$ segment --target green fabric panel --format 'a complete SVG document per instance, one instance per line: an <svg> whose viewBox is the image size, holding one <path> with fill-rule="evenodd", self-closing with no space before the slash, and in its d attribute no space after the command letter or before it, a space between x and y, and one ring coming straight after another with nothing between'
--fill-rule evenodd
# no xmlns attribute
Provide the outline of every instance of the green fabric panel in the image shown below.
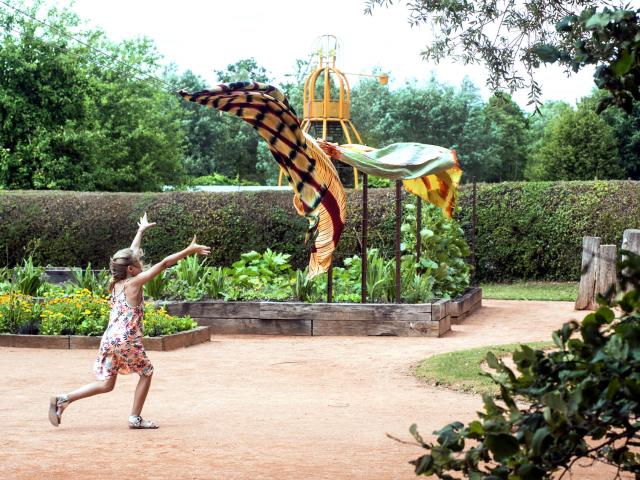
<svg viewBox="0 0 640 480"><path fill-rule="evenodd" d="M348 164L367 174L394 180L419 178L428 175L434 174L454 167L454 162L451 151L438 146L416 143L395 143L381 149L365 153L358 152L343 146L339 147L343 162Z"/></svg>

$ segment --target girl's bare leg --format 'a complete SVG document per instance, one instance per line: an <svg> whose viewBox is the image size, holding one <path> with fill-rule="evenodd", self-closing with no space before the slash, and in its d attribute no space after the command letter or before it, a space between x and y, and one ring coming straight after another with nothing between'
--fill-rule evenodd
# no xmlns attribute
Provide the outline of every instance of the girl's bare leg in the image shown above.
<svg viewBox="0 0 640 480"><path fill-rule="evenodd" d="M140 416L145 401L149 390L151 381L153 374L147 376L143 376L141 375L135 391L133 405L132 404L131 416Z"/></svg>
<svg viewBox="0 0 640 480"><path fill-rule="evenodd" d="M92 396L109 392L113 390L117 379L117 374L107 379L108 380L94 382L83 386L67 394L68 401L58 407L58 414L61 415L64 410L69 406L69 404L75 401Z"/></svg>

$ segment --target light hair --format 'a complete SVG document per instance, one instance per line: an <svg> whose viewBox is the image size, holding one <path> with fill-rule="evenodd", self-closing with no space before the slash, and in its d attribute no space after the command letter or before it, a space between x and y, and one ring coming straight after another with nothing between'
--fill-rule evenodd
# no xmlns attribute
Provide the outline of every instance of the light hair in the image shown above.
<svg viewBox="0 0 640 480"><path fill-rule="evenodd" d="M109 291L112 292L116 283L127 278L127 271L129 266L133 265L137 262L140 262L140 258L142 257L143 253L141 249L135 251L131 248L126 248L118 251L110 258L109 267L112 277L109 286Z"/></svg>

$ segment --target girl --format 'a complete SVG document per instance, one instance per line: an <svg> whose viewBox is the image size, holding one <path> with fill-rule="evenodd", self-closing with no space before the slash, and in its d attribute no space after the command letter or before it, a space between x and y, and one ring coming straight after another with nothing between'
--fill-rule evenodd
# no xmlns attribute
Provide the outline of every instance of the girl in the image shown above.
<svg viewBox="0 0 640 480"><path fill-rule="evenodd" d="M175 264L181 259L193 254L206 255L210 253L210 247L197 244L195 235L189 246L183 250L167 257L147 270L143 270L140 259L142 255L140 245L144 232L156 224L148 222L146 212L140 219L138 231L130 247L117 251L110 260L110 268L112 279L108 289L112 294L110 302L111 310L108 326L102 338L98 355L94 365L94 373L99 381L84 386L67 394L50 397L49 419L53 426L60 425L62 412L74 401L113 390L118 374L137 373L140 377L135 392L132 409L128 421L129 427L137 429L154 429L159 427L154 422L145 420L140 416L149 388L153 372L153 367L147 356L142 344L143 286L167 268Z"/></svg>

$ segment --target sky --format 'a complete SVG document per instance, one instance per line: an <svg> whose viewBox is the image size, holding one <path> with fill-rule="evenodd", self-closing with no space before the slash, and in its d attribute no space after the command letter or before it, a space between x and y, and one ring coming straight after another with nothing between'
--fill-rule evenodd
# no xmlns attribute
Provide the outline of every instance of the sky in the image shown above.
<svg viewBox="0 0 640 480"><path fill-rule="evenodd" d="M216 82L214 70L224 70L227 65L251 56L277 81L293 71L296 59L307 59L314 50L318 37L327 34L335 35L340 41L338 65L345 72L369 74L377 69L390 75L389 87L398 87L408 80L427 81L434 75L438 81L457 86L466 75L478 86L483 97L487 99L490 93L486 86L486 71L479 65L465 65L448 62L438 64L422 61L420 53L430 38L430 27L411 27L408 22L408 11L403 1L392 6L375 8L372 16L364 14L365 0L247 0L228 2L198 0L179 2L169 2L165 0L76 0L70 7L92 27L101 27L113 42L145 35L153 40L166 62L175 62L180 71L191 70L212 84ZM572 104L593 90L592 68L569 77L558 67L549 67L538 71L537 78L542 87L542 101L563 100ZM527 108L527 91L514 93L514 98L522 108ZM360 77L350 75L349 80L352 86ZM71 5L68 0L56 3L60 5Z"/></svg>

